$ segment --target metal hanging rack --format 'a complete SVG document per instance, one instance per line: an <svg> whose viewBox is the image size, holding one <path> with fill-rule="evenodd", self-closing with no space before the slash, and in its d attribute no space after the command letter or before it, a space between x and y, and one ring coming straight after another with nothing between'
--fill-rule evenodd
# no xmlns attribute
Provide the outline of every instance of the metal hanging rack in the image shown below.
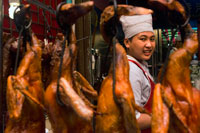
<svg viewBox="0 0 200 133"><path fill-rule="evenodd" d="M55 10L50 6L48 4L48 6L41 2L37 0L27 0L28 3L33 4L51 13L52 14L56 15L56 10Z"/></svg>

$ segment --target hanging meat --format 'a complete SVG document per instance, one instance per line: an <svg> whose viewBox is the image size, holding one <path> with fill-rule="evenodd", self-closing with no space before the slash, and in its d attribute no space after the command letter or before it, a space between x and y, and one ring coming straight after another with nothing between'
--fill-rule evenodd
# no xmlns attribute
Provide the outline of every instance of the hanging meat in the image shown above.
<svg viewBox="0 0 200 133"><path fill-rule="evenodd" d="M62 73L59 85L59 90L57 90L57 83L59 67L61 47L61 42L56 44L58 49L54 49L53 57L52 58L51 65L54 65L51 76L54 77L52 80L45 93L45 105L53 130L55 133L60 132L72 132L76 133L81 132L92 132L91 119L92 121L93 114L93 110L91 104L84 95L82 91L86 90L85 92L89 95L91 90L91 96L97 97L97 94L91 86L87 82L82 80L77 80L80 78L74 70L76 58L77 50L75 42L73 32L71 36L70 34L71 41L69 46L65 48L65 51L63 60Z"/></svg>
<svg viewBox="0 0 200 133"><path fill-rule="evenodd" d="M140 130L137 123L135 115L135 109L139 111L144 113L148 113L147 111L135 104L134 96L132 90L129 79L129 66L128 61L125 50L124 49L118 42L116 45L116 51L115 78L115 88L113 91L113 72L112 65L107 77L103 80L103 82L101 86L100 93L98 99L97 112L101 114L96 116L96 131L97 133L106 132L116 132L123 133L128 132L132 133L136 132L140 132Z"/></svg>
<svg viewBox="0 0 200 133"><path fill-rule="evenodd" d="M42 79L44 87L44 88L48 88L47 87L49 84L51 80L51 77L49 75L51 71L50 63L52 55L53 45L54 47L53 42L50 42L46 44L43 43L42 52ZM56 41L57 39L57 35L55 39Z"/></svg>
<svg viewBox="0 0 200 133"><path fill-rule="evenodd" d="M149 113L144 109L135 104L134 96L132 90L129 79L129 66L127 57L124 48L118 42L115 47L116 47L115 70L115 81L113 74L113 66L111 66L110 70L107 77L103 81L100 91L99 98L98 96L97 112L101 114L96 116L96 132L98 133L105 132L109 132L107 133L113 132L124 133L129 132L131 133L140 132L135 115L135 110L144 113ZM102 35L106 42L110 44L113 37L116 33L115 31L110 31L109 32L110 28L114 29L113 25L114 23L114 11L113 6L108 6L104 11L101 17L101 21L100 26ZM135 7L128 5L118 5L117 12L118 14L117 19L118 22L121 15L128 15L147 14L152 13L152 10L139 7ZM113 90L113 84L115 84L115 88Z"/></svg>
<svg viewBox="0 0 200 133"><path fill-rule="evenodd" d="M156 133L159 132L168 133L166 132L196 133L200 132L200 91L193 87L192 87L190 79L190 71L189 66L192 59L193 54L198 50L198 44L197 35L188 23L184 28L185 36L184 40L183 47L174 52L170 57L165 71L163 79L161 83L156 85L153 102L153 107L152 128L152 132Z"/></svg>
<svg viewBox="0 0 200 133"><path fill-rule="evenodd" d="M60 3L57 8L58 9L60 10L57 13L57 22L62 30L68 30L65 28L70 28L70 26L74 24L77 20L77 19L86 14L90 11L91 11L94 4L94 2L92 1L86 1L88 2L84 2L79 4L65 4L65 1L64 3Z"/></svg>
<svg viewBox="0 0 200 133"><path fill-rule="evenodd" d="M184 40L183 47L179 49L170 55L166 68L164 67L159 74L159 78L161 83L158 83L155 88L153 102L152 130L153 133L161 132L165 133L170 132L192 133L196 133L200 132L200 108L199 110L200 102L200 91L193 87L190 80L190 71L189 66L192 59L193 53L194 55L198 48L198 42L197 35L194 31L189 24L187 24L188 20L186 16L187 16L182 5L178 4L172 4L177 2L176 0L168 1L163 1L159 0L159 2L164 3L170 9L175 9L183 18L179 20L185 20L177 24L174 20L174 25L182 23L183 29ZM173 14L175 17L175 14L171 13L171 17Z"/></svg>
<svg viewBox="0 0 200 133"><path fill-rule="evenodd" d="M114 26L113 26L116 21L114 17L114 8L113 6L109 6L107 7L106 7L101 16L100 23L100 30L103 37L105 41L109 44L111 43L112 39L114 36L116 32L116 30ZM129 16L135 15L150 14L154 12L152 10L140 7L136 7L129 5L118 5L117 10L117 14L118 20L120 16L124 15Z"/></svg>
<svg viewBox="0 0 200 133"><path fill-rule="evenodd" d="M167 21L172 25L182 25L186 24L189 20L187 16L188 15L183 5L177 0L146 0L148 1L148 5L149 5L151 9L155 10L159 13L157 14L158 16L160 12L161 13L163 13L163 16L160 16L159 17L163 17L164 15L164 17L168 19L169 20L165 20ZM160 18L156 18L158 19ZM177 17L174 17L175 16Z"/></svg>
<svg viewBox="0 0 200 133"><path fill-rule="evenodd" d="M41 46L36 36L32 32L32 47L27 41L27 51L20 64L17 70L17 71L16 75L12 75L8 77L7 84L7 92L6 96L7 102L8 116L9 116L8 120L6 124L5 133L19 133L23 132L30 133L44 133L45 131L45 125L44 112L43 101L44 93L42 85L41 76Z"/></svg>
<svg viewBox="0 0 200 133"><path fill-rule="evenodd" d="M71 24L75 22L74 17L78 18L85 14L91 10L94 3L90 1L88 2L82 3L78 5L68 4L64 4L63 7L60 7L61 12L59 13L58 18L62 26L67 26L68 34L68 39L64 53L63 60L61 75L58 85L58 77L60 61L60 56L62 51L62 47L64 36L60 34L56 43L53 50L51 64L53 67L51 73L51 77L52 77L50 85L47 88L45 94L45 104L51 125L53 129L53 132L58 133L65 133L69 132L78 133L85 133L92 132L92 123L91 123L93 116L94 111L93 110L93 106L88 99L97 99L97 93L87 81L81 74L75 71L76 63L77 52L76 39L72 29ZM70 11L74 11L71 13L75 13L76 16L69 16L65 13ZM72 20L72 22L66 21L63 23L62 19ZM66 15L66 17L63 16ZM72 19L69 18L72 17Z"/></svg>
<svg viewBox="0 0 200 133"><path fill-rule="evenodd" d="M14 69L14 62L10 60L15 60L16 53L16 49L15 50L11 50L15 48L13 47L17 48L15 46L14 44L17 44L16 38L12 37L11 37L9 38L8 39L3 46L3 59L4 57L3 64L3 78L4 84L5 82L6 83L8 76L13 73ZM6 88L6 84L5 83L5 88Z"/></svg>

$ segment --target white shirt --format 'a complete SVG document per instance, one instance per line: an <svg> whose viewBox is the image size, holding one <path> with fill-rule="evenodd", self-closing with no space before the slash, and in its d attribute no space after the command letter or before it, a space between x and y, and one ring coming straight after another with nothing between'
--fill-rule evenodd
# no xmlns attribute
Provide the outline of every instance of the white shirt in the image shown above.
<svg viewBox="0 0 200 133"><path fill-rule="evenodd" d="M151 90L151 85L149 81L141 69L134 63L130 61L129 62L129 68L130 66L129 74L129 78L134 95L135 99L135 103L140 106L143 107L147 102L150 96ZM139 64L150 78L153 80L152 76L150 75L149 70L147 66L147 62L143 61L142 63L137 61L137 60L129 55L127 55L128 59L133 60ZM140 117L140 113L136 111L136 118L138 119Z"/></svg>

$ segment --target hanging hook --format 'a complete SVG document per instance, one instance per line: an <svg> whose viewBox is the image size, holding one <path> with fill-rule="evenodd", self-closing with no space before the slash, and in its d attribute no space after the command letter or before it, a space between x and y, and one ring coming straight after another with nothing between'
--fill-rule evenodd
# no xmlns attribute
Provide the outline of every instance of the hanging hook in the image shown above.
<svg viewBox="0 0 200 133"><path fill-rule="evenodd" d="M64 34L68 31L69 31L70 27L70 25L65 25L67 24L63 23L62 19L64 18L62 17L60 11L61 13L61 8L65 3L66 5L66 2L62 2L60 3L59 3L56 9L56 18L57 22L61 29Z"/></svg>
<svg viewBox="0 0 200 133"><path fill-rule="evenodd" d="M21 5L16 8L14 12L14 22L18 31L20 31L22 28L27 29L31 26L32 21L30 13L30 6L28 3L27 5L23 6L25 5ZM20 11L16 11L19 9L20 9Z"/></svg>
<svg viewBox="0 0 200 133"><path fill-rule="evenodd" d="M187 5L185 0L182 0L183 3L182 3L184 6L186 10L187 15L186 13L187 17L185 21L182 25L179 26L184 27L188 24L191 17L190 9L189 9L188 5Z"/></svg>
<svg viewBox="0 0 200 133"><path fill-rule="evenodd" d="M21 39L22 33L24 37L23 40L24 46L27 38L26 32L25 30L29 29L30 25L31 27L32 20L31 20L29 9L30 11L30 5L21 5L17 7L14 12L14 22L18 31L19 31L19 36L18 41L17 52L15 61L14 74L15 75L16 75L18 64L19 57L20 45ZM20 11L16 11L19 9L20 9Z"/></svg>

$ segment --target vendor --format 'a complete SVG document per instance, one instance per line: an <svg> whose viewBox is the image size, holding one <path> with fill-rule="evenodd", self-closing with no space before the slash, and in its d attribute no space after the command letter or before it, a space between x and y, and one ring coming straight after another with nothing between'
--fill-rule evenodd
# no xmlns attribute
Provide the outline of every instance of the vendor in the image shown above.
<svg viewBox="0 0 200 133"><path fill-rule="evenodd" d="M150 59L154 51L156 45L155 41L155 37L152 25L152 17L150 13L146 15L122 16L120 18L125 36L124 43L127 53L130 68L129 73L129 77L131 85L134 95L136 104L140 106L145 108L151 112L152 96L153 95L154 83L153 79L149 72L146 61ZM151 116L136 111L136 118L138 122L140 128L144 133L144 129L146 129L145 132L146 132L150 131L151 123Z"/></svg>

